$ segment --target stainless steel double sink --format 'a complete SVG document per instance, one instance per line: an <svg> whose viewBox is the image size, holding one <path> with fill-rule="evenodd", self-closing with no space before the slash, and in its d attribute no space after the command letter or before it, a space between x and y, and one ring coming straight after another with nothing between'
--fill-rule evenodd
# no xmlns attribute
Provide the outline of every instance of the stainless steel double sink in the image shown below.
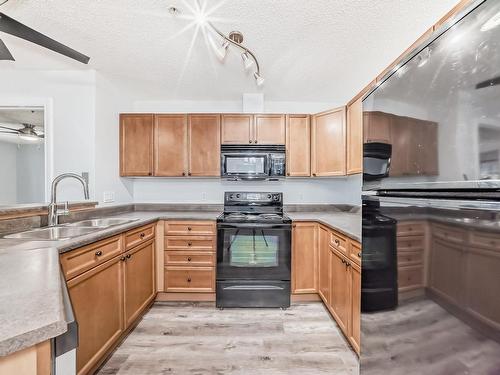
<svg viewBox="0 0 500 375"><path fill-rule="evenodd" d="M7 235L3 238L12 239L19 239L45 241L65 240L91 233L100 230L113 226L125 224L138 220L133 218L102 218L100 219L92 219L51 227L39 228L27 231Z"/></svg>

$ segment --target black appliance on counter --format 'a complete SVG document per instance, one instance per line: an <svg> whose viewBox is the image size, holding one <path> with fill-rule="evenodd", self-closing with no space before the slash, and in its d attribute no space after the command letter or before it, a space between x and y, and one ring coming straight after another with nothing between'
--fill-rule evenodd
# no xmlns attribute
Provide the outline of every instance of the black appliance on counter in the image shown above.
<svg viewBox="0 0 500 375"><path fill-rule="evenodd" d="M216 304L218 308L235 307L275 307L286 308L290 306L291 254L291 220L283 214L283 193L268 192L226 192L224 200L224 211L217 220L217 267L216 290Z"/></svg>
<svg viewBox="0 0 500 375"><path fill-rule="evenodd" d="M251 146L245 145L221 145L221 177L233 180L276 180L285 177L286 161L286 153L284 145L255 145Z"/></svg>
<svg viewBox="0 0 500 375"><path fill-rule="evenodd" d="M385 373L410 374L494 374L500 370L500 276L500 85L500 21L500 0L483 0L474 2L432 34L362 99L365 137L365 158L373 158L373 151L380 150L380 144L370 145L371 139L391 145L390 173L377 173L377 168L364 174L363 184L362 241L362 297L360 373L365 375Z"/></svg>

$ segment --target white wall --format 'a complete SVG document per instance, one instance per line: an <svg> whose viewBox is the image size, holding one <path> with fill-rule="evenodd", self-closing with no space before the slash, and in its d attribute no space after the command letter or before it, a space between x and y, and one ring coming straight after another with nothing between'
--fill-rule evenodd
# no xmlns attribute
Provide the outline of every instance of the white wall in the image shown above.
<svg viewBox="0 0 500 375"><path fill-rule="evenodd" d="M11 205L17 201L17 191L16 187L17 175L17 160L16 156L17 148L16 144L0 141L0 155L1 167L0 171L1 175L0 188L0 205Z"/></svg>
<svg viewBox="0 0 500 375"><path fill-rule="evenodd" d="M34 203L43 202L45 199L45 171L44 148L44 143L40 144L23 144L17 147L17 203Z"/></svg>
<svg viewBox="0 0 500 375"><path fill-rule="evenodd" d="M49 135L52 139L54 158L53 169L55 175L66 172L72 172L76 173L89 172L91 194L93 195L95 180L94 168L95 110L95 72L90 70L86 71L46 71L5 69L0 72L0 105L10 100L22 101L24 99L38 98L43 100L51 99L53 104L53 136ZM82 188L79 183L73 180L68 180L61 183L58 198L62 200L83 200Z"/></svg>

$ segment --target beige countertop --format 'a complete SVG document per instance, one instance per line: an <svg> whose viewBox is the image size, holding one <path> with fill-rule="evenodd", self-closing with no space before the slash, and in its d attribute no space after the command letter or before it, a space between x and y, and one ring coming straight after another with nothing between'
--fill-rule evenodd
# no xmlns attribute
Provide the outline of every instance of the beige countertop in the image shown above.
<svg viewBox="0 0 500 375"><path fill-rule="evenodd" d="M220 215L220 211L133 211L115 215L106 215L106 217L135 218L133 222L98 230L89 234L68 240L54 241L39 241L0 239L0 313L0 357L31 346L64 333L66 329L65 313L62 298L62 284L59 258L59 254L158 220L214 220ZM343 233L360 242L361 222L361 213L318 211L316 212L286 212L294 220L306 220L317 221Z"/></svg>

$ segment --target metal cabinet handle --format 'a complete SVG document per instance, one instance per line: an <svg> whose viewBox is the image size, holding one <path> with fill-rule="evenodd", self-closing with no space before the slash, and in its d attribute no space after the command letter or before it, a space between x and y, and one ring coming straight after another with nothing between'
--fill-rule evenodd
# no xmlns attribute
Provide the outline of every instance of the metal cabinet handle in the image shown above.
<svg viewBox="0 0 500 375"><path fill-rule="evenodd" d="M187 280L190 284L191 281L191 278L189 276Z"/></svg>
<svg viewBox="0 0 500 375"><path fill-rule="evenodd" d="M192 175L191 172L188 172L188 176L191 176Z"/></svg>
<svg viewBox="0 0 500 375"><path fill-rule="evenodd" d="M254 142L256 145L258 143L256 139Z"/></svg>
<svg viewBox="0 0 500 375"><path fill-rule="evenodd" d="M188 242L188 246L192 246L192 243L190 242Z"/></svg>
<svg viewBox="0 0 500 375"><path fill-rule="evenodd" d="M361 252L358 252L357 256L361 258Z"/></svg>
<svg viewBox="0 0 500 375"><path fill-rule="evenodd" d="M189 262L191 262L192 258L190 257L188 257L187 260Z"/></svg>
<svg viewBox="0 0 500 375"><path fill-rule="evenodd" d="M99 250L95 252L95 255L99 257L100 256L102 255L102 251L100 250Z"/></svg>
<svg viewBox="0 0 500 375"><path fill-rule="evenodd" d="M314 176L316 176L316 173L311 174Z"/></svg>
<svg viewBox="0 0 500 375"><path fill-rule="evenodd" d="M190 227L187 228L189 232L190 231L193 229Z"/></svg>
<svg viewBox="0 0 500 375"><path fill-rule="evenodd" d="M347 262L343 259L341 259L342 263L345 264Z"/></svg>
<svg viewBox="0 0 500 375"><path fill-rule="evenodd" d="M339 245L340 243L338 239L335 239L334 242L336 245Z"/></svg>
<svg viewBox="0 0 500 375"><path fill-rule="evenodd" d="M125 256L121 256L123 257L120 257L120 261L126 261L126 257Z"/></svg>
<svg viewBox="0 0 500 375"><path fill-rule="evenodd" d="M127 254L126 257L128 259L132 258L131 257L131 254Z"/></svg>
<svg viewBox="0 0 500 375"><path fill-rule="evenodd" d="M184 172L182 172L182 176L185 176L187 174Z"/></svg>
<svg viewBox="0 0 500 375"><path fill-rule="evenodd" d="M141 240L142 239L145 237L145 233L141 233L140 236Z"/></svg>
<svg viewBox="0 0 500 375"><path fill-rule="evenodd" d="M249 140L250 145L252 142L252 140Z"/></svg>

